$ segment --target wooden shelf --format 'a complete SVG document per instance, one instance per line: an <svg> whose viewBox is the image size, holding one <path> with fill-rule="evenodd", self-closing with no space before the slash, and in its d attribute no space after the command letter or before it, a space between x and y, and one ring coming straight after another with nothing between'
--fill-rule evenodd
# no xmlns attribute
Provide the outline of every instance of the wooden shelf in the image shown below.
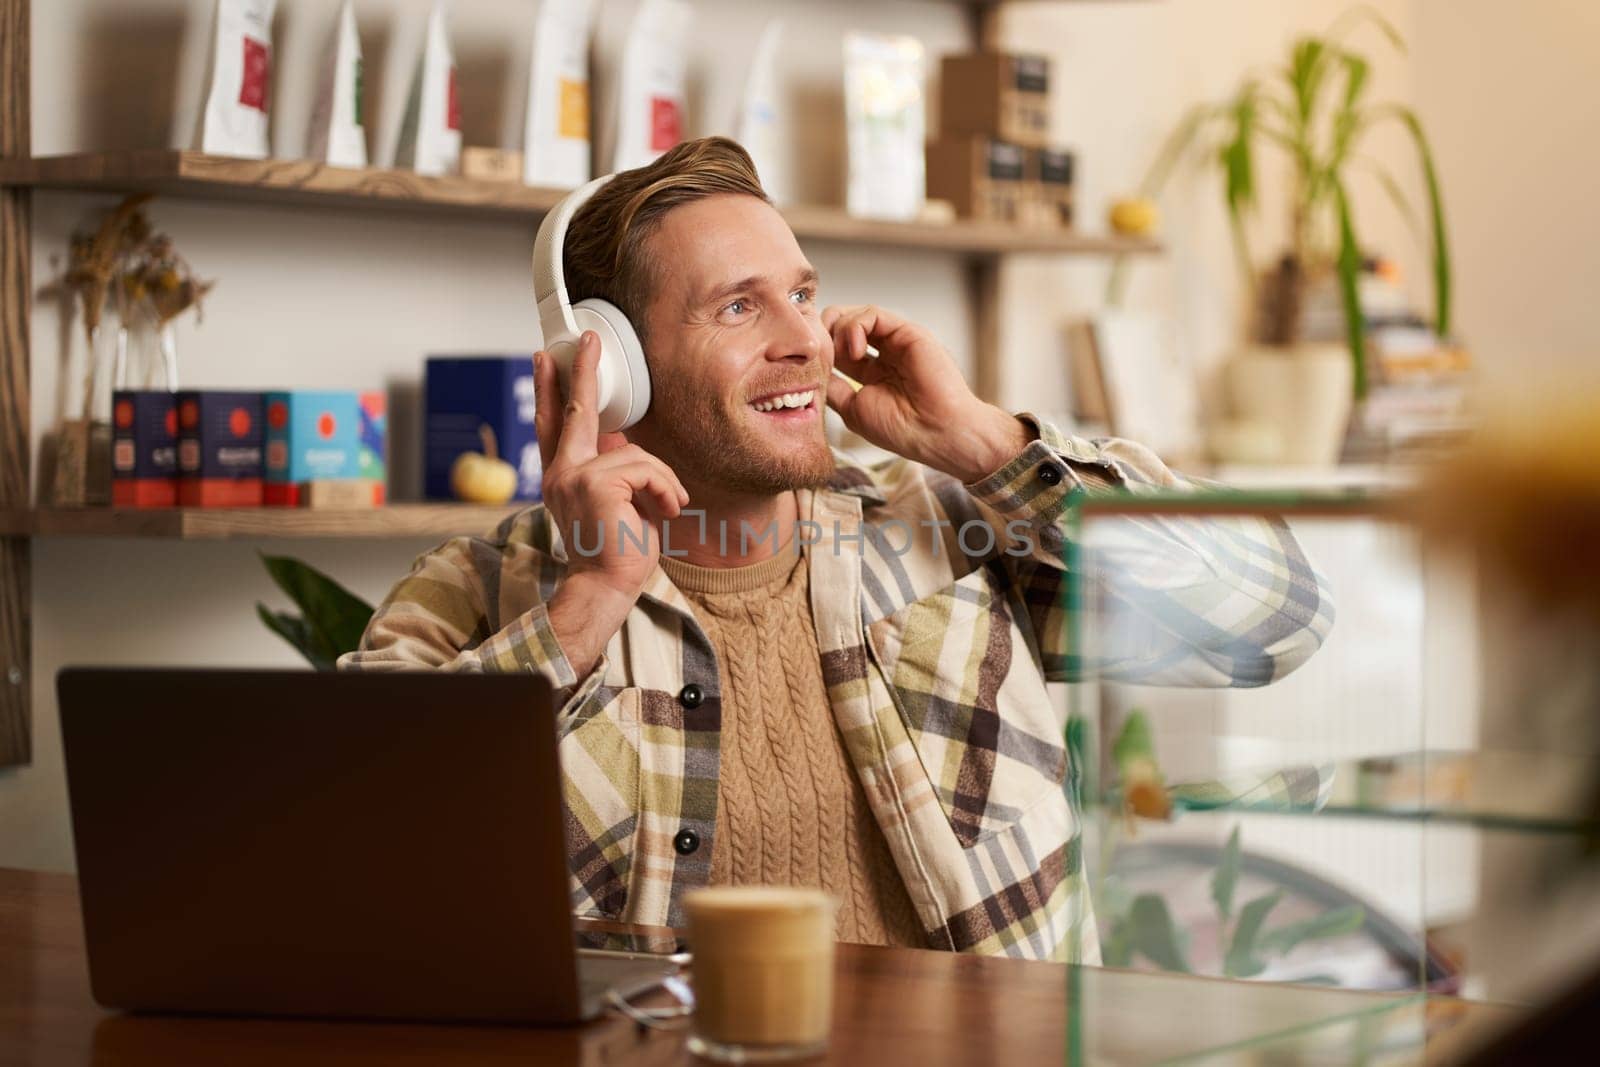
<svg viewBox="0 0 1600 1067"><path fill-rule="evenodd" d="M338 168L303 160L247 160L183 150L154 149L0 160L0 186L118 192L144 190L170 196L402 212L438 216L536 219L551 209L565 191L450 176L429 177L402 170ZM889 222L856 218L835 207L795 206L783 211L799 239L977 255L1022 254L1084 255L1145 254L1161 250L1155 241L1059 230L959 221L947 224Z"/></svg>
<svg viewBox="0 0 1600 1067"><path fill-rule="evenodd" d="M496 506L439 503L435 504L399 504L364 510L314 510L289 508L143 509L92 508L68 509L0 510L0 536L158 538L189 540L213 540L251 538L322 538L361 539L479 535L487 532L525 503Z"/></svg>

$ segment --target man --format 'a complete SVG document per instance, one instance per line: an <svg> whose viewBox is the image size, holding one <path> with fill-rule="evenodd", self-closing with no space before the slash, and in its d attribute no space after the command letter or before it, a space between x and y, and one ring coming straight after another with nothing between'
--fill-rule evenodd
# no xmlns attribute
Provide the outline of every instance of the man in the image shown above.
<svg viewBox="0 0 1600 1067"><path fill-rule="evenodd" d="M1062 788L1067 759L1047 683L1080 673L1067 644L1065 513L1081 490L1185 485L1139 445L1074 438L1029 415L1013 416L974 397L947 353L925 330L875 306L817 308L817 276L738 145L714 137L680 145L649 166L617 175L574 215L563 257L570 298L605 297L630 316L647 352L653 397L644 419L621 434L598 434L594 337L582 338L564 408L549 355L536 354L537 432L545 461L544 504L513 515L489 538L458 538L420 558L379 610L345 668L542 672L557 688L575 912L654 925L681 925L683 892L706 883L819 885L838 897L840 939L1047 958L1097 960L1074 815ZM1105 554L1100 585L1141 622L1094 665L1104 675L1164 684L1267 684L1316 649L1332 621L1326 592L1282 524L1240 521L1215 525L1144 523L1152 540ZM832 454L822 431L824 401L859 435L902 458L867 469Z"/></svg>

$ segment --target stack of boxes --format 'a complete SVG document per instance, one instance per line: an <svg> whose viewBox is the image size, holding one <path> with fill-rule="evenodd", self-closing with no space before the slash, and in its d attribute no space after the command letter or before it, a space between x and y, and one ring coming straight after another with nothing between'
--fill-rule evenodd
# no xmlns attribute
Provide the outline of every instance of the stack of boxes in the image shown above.
<svg viewBox="0 0 1600 1067"><path fill-rule="evenodd" d="M120 507L251 507L264 506L365 507L381 505L385 498L386 405L383 393L188 390L179 392L119 391L113 401L113 504Z"/></svg>
<svg viewBox="0 0 1600 1067"><path fill-rule="evenodd" d="M929 198L949 201L960 218L1025 226L1069 227L1072 220L1073 157L1070 151L1050 146L1049 62L1045 57L992 52L946 55L941 62L940 106L941 136L926 146L927 193Z"/></svg>

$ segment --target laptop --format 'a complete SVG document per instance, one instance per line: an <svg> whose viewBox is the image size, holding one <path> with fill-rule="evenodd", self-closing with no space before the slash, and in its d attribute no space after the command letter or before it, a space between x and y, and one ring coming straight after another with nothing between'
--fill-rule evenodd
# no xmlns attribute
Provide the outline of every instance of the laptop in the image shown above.
<svg viewBox="0 0 1600 1067"><path fill-rule="evenodd" d="M611 991L634 996L678 971L680 957L582 954L576 947L569 895L565 824L552 692L540 676L67 668L56 679L92 991L101 1006L134 1011L514 1023L570 1023L598 1015Z"/></svg>

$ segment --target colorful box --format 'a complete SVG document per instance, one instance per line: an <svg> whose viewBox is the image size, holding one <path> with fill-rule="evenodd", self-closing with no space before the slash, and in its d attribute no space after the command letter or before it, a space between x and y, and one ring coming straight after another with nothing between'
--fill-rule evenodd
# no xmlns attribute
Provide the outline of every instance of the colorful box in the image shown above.
<svg viewBox="0 0 1600 1067"><path fill-rule="evenodd" d="M480 428L487 425L495 435L499 455L519 470L515 500L539 501L543 471L535 430L534 380L530 355L458 357L430 356L425 364L424 491L427 499L451 500L450 469L461 453L483 451Z"/></svg>
<svg viewBox="0 0 1600 1067"><path fill-rule="evenodd" d="M270 506L311 506L307 490L311 482L359 480L369 483L373 506L385 502L387 409L386 396L382 391L272 391L265 395L266 428L265 503Z"/></svg>
<svg viewBox="0 0 1600 1067"><path fill-rule="evenodd" d="M112 454L113 477L112 502L115 507L136 508L165 508L177 504L177 417L174 394L166 391L119 391L113 395L113 431Z"/></svg>
<svg viewBox="0 0 1600 1067"><path fill-rule="evenodd" d="M180 505L194 507L259 507L263 500L263 395L259 392L188 390L176 394L178 433L178 498Z"/></svg>

